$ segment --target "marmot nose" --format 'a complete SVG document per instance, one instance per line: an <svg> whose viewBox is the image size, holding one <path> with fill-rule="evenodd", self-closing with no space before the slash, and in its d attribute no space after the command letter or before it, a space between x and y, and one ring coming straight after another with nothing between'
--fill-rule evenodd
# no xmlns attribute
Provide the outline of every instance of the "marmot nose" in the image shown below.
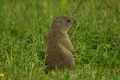
<svg viewBox="0 0 120 80"><path fill-rule="evenodd" d="M75 19L74 21L74 25L76 23Z"/></svg>

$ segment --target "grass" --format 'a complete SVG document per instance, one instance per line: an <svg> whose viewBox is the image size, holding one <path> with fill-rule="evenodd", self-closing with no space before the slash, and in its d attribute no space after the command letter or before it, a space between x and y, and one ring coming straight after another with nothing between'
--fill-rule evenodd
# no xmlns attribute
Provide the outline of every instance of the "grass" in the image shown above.
<svg viewBox="0 0 120 80"><path fill-rule="evenodd" d="M120 1L116 0L103 0L105 1L99 0L86 0L88 1L80 0L58 0L60 1L52 0L43 0L45 1L39 0L29 0L31 1L23 0L2 0L0 3L0 59L0 75L1 73L0 79L3 80L62 80L60 79L67 80L120 80ZM46 74L44 73L45 65L45 50L46 52L45 43L46 36L49 28L53 19L54 18L59 16L67 16L76 20L78 22L77 23L68 33L71 39L71 41L75 48L75 54L74 56L76 64L76 69L72 71L66 72L68 71L51 71L50 73Z"/></svg>

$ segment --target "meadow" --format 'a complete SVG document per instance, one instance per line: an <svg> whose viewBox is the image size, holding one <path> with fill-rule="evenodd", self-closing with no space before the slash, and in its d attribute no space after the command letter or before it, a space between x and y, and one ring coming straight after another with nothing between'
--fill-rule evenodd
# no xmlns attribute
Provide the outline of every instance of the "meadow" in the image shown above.
<svg viewBox="0 0 120 80"><path fill-rule="evenodd" d="M63 80L116 80L120 80L120 1L118 0L43 0L1 0L0 3L0 80ZM51 25L52 20L56 17L58 17L59 16L66 16L76 20L77 23L75 25L72 29L70 29L68 33L72 43L74 45L75 51L74 57L76 65L75 70L69 71L52 71L47 74L46 75L44 71L46 66L45 63L45 58L46 48L45 43L47 32Z"/></svg>

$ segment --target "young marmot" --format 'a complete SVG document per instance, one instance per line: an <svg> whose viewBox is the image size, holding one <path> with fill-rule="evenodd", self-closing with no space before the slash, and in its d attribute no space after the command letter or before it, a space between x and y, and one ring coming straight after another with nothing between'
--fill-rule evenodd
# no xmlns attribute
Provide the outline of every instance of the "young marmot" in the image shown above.
<svg viewBox="0 0 120 80"><path fill-rule="evenodd" d="M48 29L48 33L46 41L46 49L47 47L46 56L46 63L48 64L47 69L52 70L53 68L53 70L57 69L62 70L60 69L64 70L65 68L71 70L75 68L75 63L72 53L74 53L74 49L73 45L72 45L70 40L68 34L67 35L68 30L74 26L75 22L74 20L67 17L58 17L54 19L49 30Z"/></svg>

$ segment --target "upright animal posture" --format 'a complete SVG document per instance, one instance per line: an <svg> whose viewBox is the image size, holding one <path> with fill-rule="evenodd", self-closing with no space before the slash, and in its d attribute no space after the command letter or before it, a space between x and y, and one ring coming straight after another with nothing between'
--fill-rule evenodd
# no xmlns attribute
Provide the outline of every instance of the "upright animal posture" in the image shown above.
<svg viewBox="0 0 120 80"><path fill-rule="evenodd" d="M52 70L53 68L53 70L57 69L61 70L62 68L62 70L67 69L71 70L75 68L75 63L72 53L74 53L74 49L73 45L72 45L70 40L68 34L67 35L68 30L74 26L75 22L74 20L67 17L58 17L54 19L53 20L53 21L50 28L49 28L46 41L46 49L47 47L46 56L46 62L48 65L47 64L47 69Z"/></svg>

